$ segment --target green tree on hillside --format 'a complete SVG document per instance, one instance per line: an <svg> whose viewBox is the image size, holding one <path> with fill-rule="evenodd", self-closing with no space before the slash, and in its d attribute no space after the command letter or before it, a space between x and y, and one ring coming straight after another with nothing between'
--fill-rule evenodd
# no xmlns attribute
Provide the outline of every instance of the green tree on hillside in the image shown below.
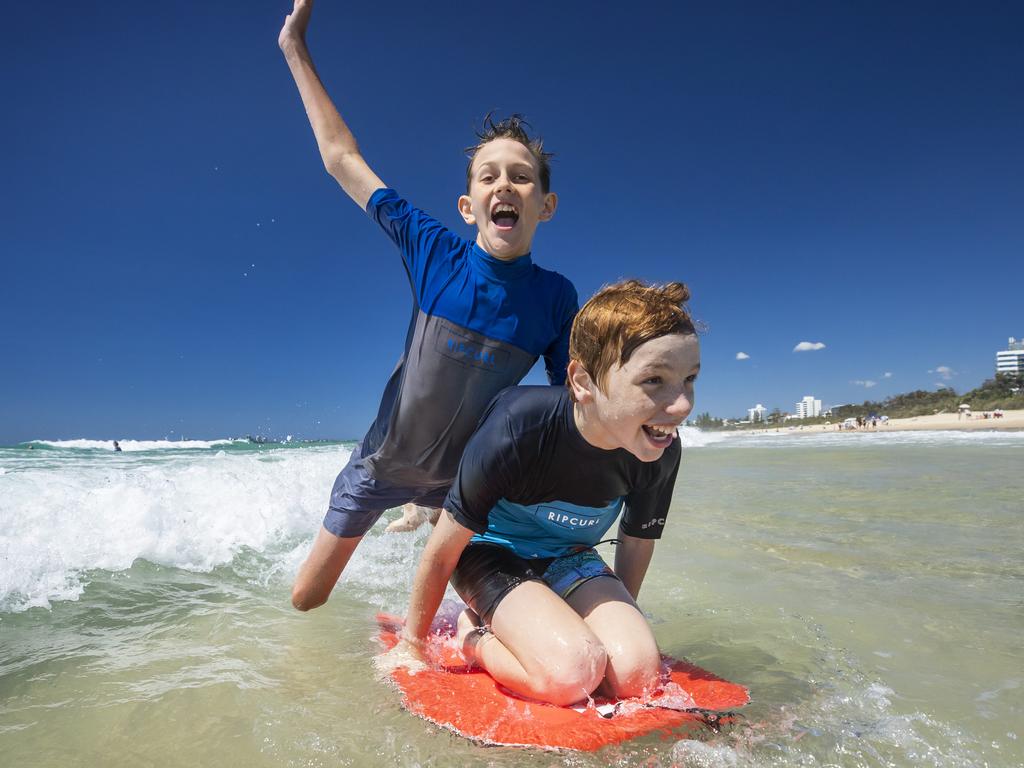
<svg viewBox="0 0 1024 768"><path fill-rule="evenodd" d="M705 412L698 415L693 421L696 426L701 429L717 429L723 427L723 420L721 419L712 417L709 412Z"/></svg>
<svg viewBox="0 0 1024 768"><path fill-rule="evenodd" d="M979 411L994 410L998 408L1009 410L1024 408L1024 373L1000 373L993 378L985 381L978 387L964 394L959 400L970 405L972 410Z"/></svg>

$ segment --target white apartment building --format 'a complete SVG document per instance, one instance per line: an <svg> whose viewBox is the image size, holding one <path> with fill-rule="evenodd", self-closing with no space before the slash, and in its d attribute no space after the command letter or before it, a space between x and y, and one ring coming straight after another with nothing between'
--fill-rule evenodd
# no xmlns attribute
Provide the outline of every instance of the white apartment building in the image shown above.
<svg viewBox="0 0 1024 768"><path fill-rule="evenodd" d="M751 422L762 422L766 421L767 413L767 409L762 404L758 403L754 408L748 409L748 417Z"/></svg>
<svg viewBox="0 0 1024 768"><path fill-rule="evenodd" d="M1009 337L1007 349L996 353L996 373L1024 373L1024 340L1018 340L1013 337Z"/></svg>
<svg viewBox="0 0 1024 768"><path fill-rule="evenodd" d="M821 415L821 400L815 399L811 394L805 397L800 401L795 404L795 413L796 417L801 419L817 417Z"/></svg>

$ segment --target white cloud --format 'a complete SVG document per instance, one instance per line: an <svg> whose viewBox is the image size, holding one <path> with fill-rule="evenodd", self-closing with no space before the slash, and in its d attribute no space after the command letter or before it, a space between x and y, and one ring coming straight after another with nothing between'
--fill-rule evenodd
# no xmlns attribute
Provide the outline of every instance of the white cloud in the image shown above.
<svg viewBox="0 0 1024 768"><path fill-rule="evenodd" d="M877 382L872 380L855 380L850 383L858 386L862 386L866 388L871 388L877 385Z"/></svg>
<svg viewBox="0 0 1024 768"><path fill-rule="evenodd" d="M890 378L894 375L890 372L885 372L883 375L884 378Z"/></svg>
<svg viewBox="0 0 1024 768"><path fill-rule="evenodd" d="M821 342L813 342L803 341L794 346L793 352L814 351L823 349L827 346Z"/></svg>
<svg viewBox="0 0 1024 768"><path fill-rule="evenodd" d="M942 365L944 366L938 366L934 369L930 369L927 373L934 373L939 375L943 380L947 381L956 375L956 371L951 368L952 367Z"/></svg>
<svg viewBox="0 0 1024 768"><path fill-rule="evenodd" d="M750 357L747 353L740 351L741 352L737 352L735 359L738 360L746 360Z"/></svg>

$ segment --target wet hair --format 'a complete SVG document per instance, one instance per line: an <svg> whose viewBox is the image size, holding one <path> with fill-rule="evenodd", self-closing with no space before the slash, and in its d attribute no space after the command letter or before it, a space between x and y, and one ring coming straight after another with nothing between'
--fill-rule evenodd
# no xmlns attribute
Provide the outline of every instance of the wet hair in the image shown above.
<svg viewBox="0 0 1024 768"><path fill-rule="evenodd" d="M544 151L542 137L530 137L526 130L529 125L520 114L513 114L506 119L495 122L492 113L488 113L483 120L480 130L476 131L477 143L464 149L469 159L466 172L467 192L469 191L472 175L473 163L479 150L488 143L497 139L505 138L517 141L527 147L536 161L538 166L541 189L545 195L550 191L550 161L554 154Z"/></svg>
<svg viewBox="0 0 1024 768"><path fill-rule="evenodd" d="M663 285L649 284L630 278L602 288L584 304L574 320L569 343L569 357L581 364L598 387L603 389L604 380L614 365L623 366L639 346L650 340L671 334L697 334L697 327L685 305L690 296L688 287L680 282L671 282Z"/></svg>

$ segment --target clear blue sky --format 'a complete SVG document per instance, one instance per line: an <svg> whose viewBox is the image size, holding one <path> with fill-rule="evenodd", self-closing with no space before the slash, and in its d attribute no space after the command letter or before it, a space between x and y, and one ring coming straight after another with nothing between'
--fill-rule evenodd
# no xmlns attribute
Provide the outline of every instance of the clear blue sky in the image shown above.
<svg viewBox="0 0 1024 768"><path fill-rule="evenodd" d="M995 352L1024 331L1024 9L1018 3L638 3L522 2L498 7L460 3L346 3L319 0L308 39L319 69L374 169L389 185L469 237L454 211L473 127L488 110L524 112L557 155L552 182L562 201L555 220L539 227L534 260L573 279L582 297L622 275L690 283L695 315L707 325L696 410L727 417L759 403L788 410L806 393L832 405L945 384L964 391L993 374ZM6 11L2 67L0 254L0 445L34 438L217 437L249 433L344 438L362 436L400 351L410 310L409 293L396 251L325 173L276 38L287 2L14 4ZM803 341L826 344L818 351L793 352Z"/></svg>

